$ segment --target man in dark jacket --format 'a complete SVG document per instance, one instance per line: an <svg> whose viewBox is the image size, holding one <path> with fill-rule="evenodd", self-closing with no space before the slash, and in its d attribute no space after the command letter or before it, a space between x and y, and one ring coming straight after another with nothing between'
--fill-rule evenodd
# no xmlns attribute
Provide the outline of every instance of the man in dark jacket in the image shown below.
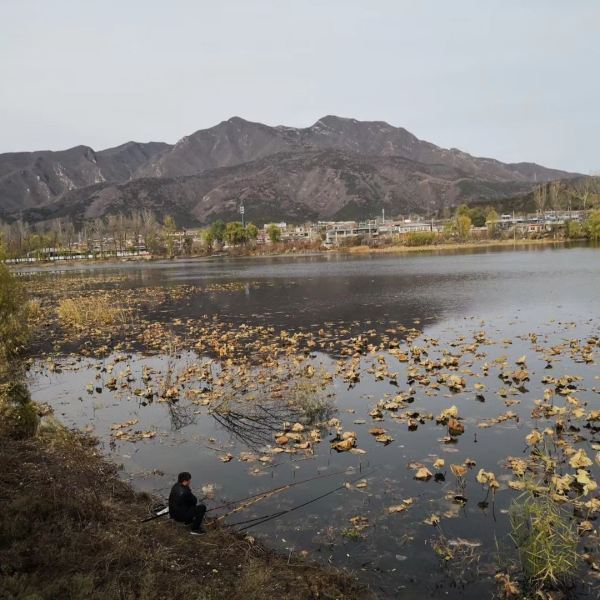
<svg viewBox="0 0 600 600"><path fill-rule="evenodd" d="M196 496L192 493L190 485L192 475L188 472L183 472L178 475L178 482L172 486L169 498L169 513L170 517L177 521L192 525L190 534L199 535L205 532L202 526L203 519L206 511L206 507L202 502L198 503Z"/></svg>

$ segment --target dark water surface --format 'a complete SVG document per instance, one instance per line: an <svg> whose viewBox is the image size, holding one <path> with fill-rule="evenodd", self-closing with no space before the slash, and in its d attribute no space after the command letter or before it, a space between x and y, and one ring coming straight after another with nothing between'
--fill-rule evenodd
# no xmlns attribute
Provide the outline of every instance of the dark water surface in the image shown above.
<svg viewBox="0 0 600 600"><path fill-rule="evenodd" d="M480 348L486 356L463 355L459 371L468 383L460 394L443 387L436 392L414 383L414 412L436 414L455 404L467 429L453 445L440 442L447 430L430 420L412 431L386 414L383 422L374 422L368 414L378 401L409 389L406 364L381 351L363 357L363 376L353 388L336 376L327 387L333 413L345 431L355 431L362 454L331 452L326 434L312 456L279 454L269 463L239 461L240 452L258 452L273 441L272 434L248 433L244 424L219 421L204 407L182 401L175 407L160 402L144 405L130 390L146 386L141 377L144 366L164 372L171 357L134 355L116 365L114 356L101 360L63 358L61 372L50 372L40 364L33 372L31 384L35 400L49 402L66 425L92 429L109 455L120 464L136 488L165 495L178 470L191 470L196 488L213 483L216 497L209 506L319 474L346 472L292 488L228 519L234 522L292 507L362 476L368 487L339 490L317 502L247 531L287 554L307 551L310 556L352 570L385 598L490 598L497 561L497 543L511 556L506 510L517 493L505 485L512 474L503 467L506 456L526 457L525 435L531 430L533 401L543 396L542 376L581 375L577 397L591 409L600 409L598 367L563 352L547 370L544 357L533 349L530 333L536 333L538 344L549 347L600 335L600 250L582 247L432 255L354 257L341 255L92 266L66 269L54 276L86 275L126 276L121 285L137 288L232 282L240 283L239 289L212 293L175 303L167 314L154 316L163 320L210 315L235 323L264 324L289 331L318 329L325 323L382 333L399 325L419 329L425 338L436 338L437 344L428 348L431 359L456 348L462 336L471 341L475 332L483 331L493 343ZM520 403L508 406L498 392L504 385L493 368L486 378L481 366L505 355L512 366L524 354L531 379L516 398ZM156 437L134 443L111 438L111 425L139 418L139 430L156 432ZM470 459L478 464L466 475L466 505L453 503L446 494L457 491L457 483L448 466ZM435 458L445 459L445 481L416 481L410 463L420 462L432 471ZM455 566L445 565L433 549L440 536L450 545L472 553ZM98 372L97 365L113 365L112 374L131 369L131 386L112 392L104 384L111 374ZM366 372L383 353L390 371L398 373L398 388ZM474 480L479 467L494 472L502 485L494 497ZM338 357L319 351L310 359L313 365L334 373ZM174 367L178 372L202 359L185 347ZM367 432L370 427L384 427L394 441L384 446ZM477 425L511 410L519 416L486 429ZM414 503L401 514L390 514L386 509L410 498ZM590 433L581 441L590 457L599 438ZM359 532L349 520L357 515L368 519L368 526ZM422 522L433 513L442 517L438 528ZM234 459L224 464L216 447L233 454ZM487 387L480 398L473 385L478 381ZM101 393L85 391L89 383L103 388ZM552 423L543 420L535 424L540 430ZM148 527L165 526L153 521Z"/></svg>

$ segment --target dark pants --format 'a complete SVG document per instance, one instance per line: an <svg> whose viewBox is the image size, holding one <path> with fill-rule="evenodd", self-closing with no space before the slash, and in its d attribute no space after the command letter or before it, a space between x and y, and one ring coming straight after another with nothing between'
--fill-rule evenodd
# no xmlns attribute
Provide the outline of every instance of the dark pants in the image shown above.
<svg viewBox="0 0 600 600"><path fill-rule="evenodd" d="M185 516L184 523L191 525L191 531L197 531L201 529L202 524L207 508L203 503L200 503L195 506L189 509Z"/></svg>

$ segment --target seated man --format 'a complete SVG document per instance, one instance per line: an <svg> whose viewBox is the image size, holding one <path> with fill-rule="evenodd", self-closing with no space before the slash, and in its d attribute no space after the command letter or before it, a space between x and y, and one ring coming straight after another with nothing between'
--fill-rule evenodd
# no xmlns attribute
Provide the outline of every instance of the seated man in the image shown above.
<svg viewBox="0 0 600 600"><path fill-rule="evenodd" d="M206 510L206 506L202 503L198 503L196 496L192 493L190 485L192 475L188 472L183 472L178 475L178 482L172 486L169 498L169 515L176 521L192 525L190 534L199 535L205 532L202 527L202 523Z"/></svg>

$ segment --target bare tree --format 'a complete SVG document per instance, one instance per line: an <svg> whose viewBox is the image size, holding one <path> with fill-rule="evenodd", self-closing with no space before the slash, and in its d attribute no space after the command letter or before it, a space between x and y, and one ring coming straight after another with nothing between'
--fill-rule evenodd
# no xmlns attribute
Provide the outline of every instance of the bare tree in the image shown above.
<svg viewBox="0 0 600 600"><path fill-rule="evenodd" d="M59 241L62 246L67 248L70 251L74 242L75 236L75 228L72 221L67 218L65 219L59 219Z"/></svg>
<svg viewBox="0 0 600 600"><path fill-rule="evenodd" d="M588 202L600 193L600 177L588 176L590 177L584 177L576 181L572 188L572 194L575 199L579 201L584 211L588 209Z"/></svg>
<svg viewBox="0 0 600 600"><path fill-rule="evenodd" d="M101 255L104 253L104 237L106 229L106 224L102 218L96 218L92 224L92 230L95 240L97 239L99 245Z"/></svg>
<svg viewBox="0 0 600 600"><path fill-rule="evenodd" d="M156 252L159 242L159 234L160 226L155 216L151 211L144 209L142 213L142 223L143 221L142 233L146 249L151 252Z"/></svg>
<svg viewBox="0 0 600 600"><path fill-rule="evenodd" d="M555 211L561 210L561 195L563 187L560 181L555 181L550 183L549 188L549 201L551 208Z"/></svg>
<svg viewBox="0 0 600 600"><path fill-rule="evenodd" d="M536 187L533 192L534 202L536 206L538 213L542 213L544 210L546 205L547 197L546 184L541 185Z"/></svg>

